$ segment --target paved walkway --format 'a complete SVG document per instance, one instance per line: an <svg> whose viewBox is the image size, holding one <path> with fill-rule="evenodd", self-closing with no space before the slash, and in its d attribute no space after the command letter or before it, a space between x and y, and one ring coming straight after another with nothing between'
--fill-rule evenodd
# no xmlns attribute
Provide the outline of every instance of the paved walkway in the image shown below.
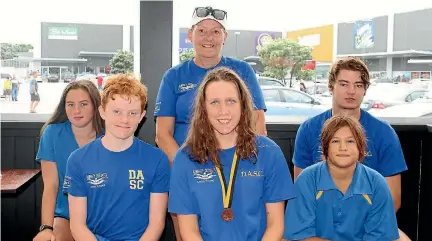
<svg viewBox="0 0 432 241"><path fill-rule="evenodd" d="M63 91L67 84L63 83L39 83L39 92L41 100L39 104L36 109L36 113L47 114L51 114L55 109L61 97ZM18 97L18 101L14 102L7 100L3 98L0 99L0 113L29 113L30 105L29 83L24 83L20 85Z"/></svg>

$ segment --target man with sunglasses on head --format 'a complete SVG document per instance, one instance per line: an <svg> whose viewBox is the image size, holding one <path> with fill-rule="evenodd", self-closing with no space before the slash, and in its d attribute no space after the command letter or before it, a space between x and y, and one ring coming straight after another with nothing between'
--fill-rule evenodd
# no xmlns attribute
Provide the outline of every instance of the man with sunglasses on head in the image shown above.
<svg viewBox="0 0 432 241"><path fill-rule="evenodd" d="M217 67L227 67L235 71L246 84L253 98L256 117L256 132L261 135L266 135L265 121L264 112L266 109L262 92L255 73L250 65L244 61L222 56L221 54L223 46L228 36L226 29L227 25L227 12L223 10L217 9L210 7L198 7L194 9L191 21L191 27L188 31L188 39L192 42L195 54L193 59L184 62L168 70L164 75L158 93L154 115L156 120L156 144L168 155L171 165L175 154L186 138L194 99L197 89L207 72ZM179 233L176 217L172 216L176 233L177 241L181 240Z"/></svg>

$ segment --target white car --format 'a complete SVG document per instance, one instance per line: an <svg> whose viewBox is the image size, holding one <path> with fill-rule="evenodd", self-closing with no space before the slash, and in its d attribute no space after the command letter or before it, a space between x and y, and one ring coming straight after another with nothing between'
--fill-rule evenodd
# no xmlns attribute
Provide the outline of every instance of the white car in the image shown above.
<svg viewBox="0 0 432 241"><path fill-rule="evenodd" d="M368 112L377 117L397 117L401 118L416 117L414 118L423 117L432 118L432 103L410 103L406 104L402 104L393 106L380 110L371 110Z"/></svg>
<svg viewBox="0 0 432 241"><path fill-rule="evenodd" d="M262 76L257 76L258 81L261 86L285 86L282 81L278 80L278 79Z"/></svg>

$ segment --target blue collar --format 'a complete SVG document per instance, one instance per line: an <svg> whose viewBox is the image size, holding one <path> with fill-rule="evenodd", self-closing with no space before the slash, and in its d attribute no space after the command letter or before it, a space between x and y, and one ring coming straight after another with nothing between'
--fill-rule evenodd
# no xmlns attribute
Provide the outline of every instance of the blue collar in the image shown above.
<svg viewBox="0 0 432 241"><path fill-rule="evenodd" d="M355 170L352 181L344 197L351 197L352 195L363 194L372 194L372 191L370 185L368 176L365 169L364 165L358 162L357 162ZM317 186L318 190L323 190L321 191L330 190L338 190L329 172L328 165L326 161L322 161L320 169L320 174Z"/></svg>
<svg viewBox="0 0 432 241"><path fill-rule="evenodd" d="M193 59L191 59L189 63L190 63L193 68L201 70L208 71L218 67L225 66L226 64L226 58L225 56L221 56L221 59L219 63L216 66L206 69L207 68L203 68L199 66L195 63Z"/></svg>
<svg viewBox="0 0 432 241"><path fill-rule="evenodd" d="M359 121L363 126L366 120L367 122L367 120L370 115L371 114L366 111L362 109L360 109L361 114L360 117ZM328 119L332 117L332 108L329 109L329 110L325 112L325 116L327 120Z"/></svg>

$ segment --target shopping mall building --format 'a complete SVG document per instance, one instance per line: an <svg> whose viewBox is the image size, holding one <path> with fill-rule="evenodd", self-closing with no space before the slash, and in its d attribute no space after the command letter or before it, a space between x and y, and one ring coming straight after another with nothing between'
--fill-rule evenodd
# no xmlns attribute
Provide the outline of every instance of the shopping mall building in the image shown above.
<svg viewBox="0 0 432 241"><path fill-rule="evenodd" d="M432 24L432 9L426 9L412 12L399 13L383 16L379 16L369 19L365 19L357 21L345 22L324 26L287 32L286 37L292 39L298 40L300 44L308 45L313 47L313 57L317 62L317 75L326 78L326 72L331 62L337 58L349 56L356 56L362 58L367 64L371 73L374 78L402 78L406 80L420 78L430 79L430 75L432 70Z"/></svg>

